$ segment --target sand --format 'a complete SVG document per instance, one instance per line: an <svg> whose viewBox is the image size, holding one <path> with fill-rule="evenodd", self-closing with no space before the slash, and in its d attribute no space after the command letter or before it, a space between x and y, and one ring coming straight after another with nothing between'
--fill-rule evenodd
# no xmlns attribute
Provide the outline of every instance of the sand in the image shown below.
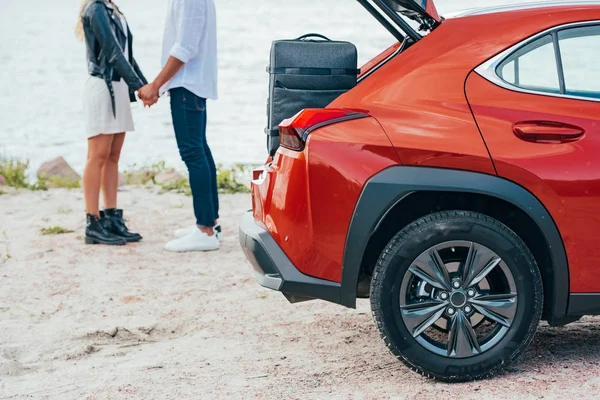
<svg viewBox="0 0 600 400"><path fill-rule="evenodd" d="M319 301L290 305L281 294L263 289L256 282L237 242L237 221L250 204L249 195L222 196L222 223L226 237L221 251L210 253L171 254L161 248L175 228L191 224L191 198L176 194L160 195L150 189L127 187L119 194L132 228L145 235L143 243L120 248L84 246L81 237L84 226L80 191L23 192L0 195L0 399L374 399L567 398L594 398L600 388L600 318L588 318L564 328L551 328L544 324L522 360L494 379L472 383L449 385L428 380L409 371L386 350L372 324L368 300L360 300L357 311ZM42 236L40 228L59 225L76 232L57 236Z"/></svg>

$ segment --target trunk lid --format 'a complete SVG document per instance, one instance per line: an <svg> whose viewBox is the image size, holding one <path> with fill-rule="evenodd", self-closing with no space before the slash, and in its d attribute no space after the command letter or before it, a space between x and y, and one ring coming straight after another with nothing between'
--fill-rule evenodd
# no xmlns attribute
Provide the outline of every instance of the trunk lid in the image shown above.
<svg viewBox="0 0 600 400"><path fill-rule="evenodd" d="M360 69L359 82L368 76L389 60L402 52L420 40L424 36L418 31L429 33L439 26L445 19L439 15L433 0L357 0L362 6L398 40L398 42L366 64ZM415 21L418 25L418 29L412 24L408 20Z"/></svg>
<svg viewBox="0 0 600 400"><path fill-rule="evenodd" d="M393 35L402 43L406 38L413 44L422 38L422 35L417 31L430 32L438 26L444 20L438 13L433 0L356 0L371 14ZM408 23L407 19L414 21L418 24L418 28L416 29Z"/></svg>
<svg viewBox="0 0 600 400"><path fill-rule="evenodd" d="M419 22L427 27L431 28L440 23L442 20L438 13L433 0L385 0L393 10L409 18Z"/></svg>

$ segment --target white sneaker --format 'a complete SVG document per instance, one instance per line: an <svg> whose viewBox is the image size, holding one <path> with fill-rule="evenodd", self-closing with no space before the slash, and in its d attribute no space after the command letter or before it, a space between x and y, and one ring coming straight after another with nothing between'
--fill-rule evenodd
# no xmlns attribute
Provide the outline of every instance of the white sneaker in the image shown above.
<svg viewBox="0 0 600 400"><path fill-rule="evenodd" d="M169 251L176 252L207 251L210 251L219 249L220 243L216 235L209 236L197 228L196 228L187 235L169 242L165 245L165 249Z"/></svg>
<svg viewBox="0 0 600 400"><path fill-rule="evenodd" d="M175 231L174 234L176 238L180 238L188 235L198 229L196 225L191 226L186 228L182 228ZM221 226L218 224L214 226L215 235L219 241L223 241L223 235Z"/></svg>

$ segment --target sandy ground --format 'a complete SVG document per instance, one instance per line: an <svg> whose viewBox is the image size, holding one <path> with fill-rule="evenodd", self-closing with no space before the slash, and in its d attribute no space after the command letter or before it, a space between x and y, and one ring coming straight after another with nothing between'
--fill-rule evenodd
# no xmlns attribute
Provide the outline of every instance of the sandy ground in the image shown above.
<svg viewBox="0 0 600 400"><path fill-rule="evenodd" d="M600 385L600 318L587 318L566 328L550 328L543 324L532 346L519 363L495 379L466 384L450 385L433 382L411 373L388 353L373 326L367 301L361 301L356 311L318 301L290 305L281 294L262 289L256 283L237 243L237 220L250 204L248 195L223 196L223 224L226 236L222 251L206 254L170 254L161 249L174 228L190 224L190 198L175 194L157 195L144 188L126 188L121 194L121 205L127 210L131 227L146 235L142 243L121 248L91 247L82 244L83 219L81 194L77 191L53 190L46 193L25 192L0 196L0 399L44 399L396 399L541 398L596 398ZM75 233L58 236L41 236L40 228L56 225L72 229Z"/></svg>

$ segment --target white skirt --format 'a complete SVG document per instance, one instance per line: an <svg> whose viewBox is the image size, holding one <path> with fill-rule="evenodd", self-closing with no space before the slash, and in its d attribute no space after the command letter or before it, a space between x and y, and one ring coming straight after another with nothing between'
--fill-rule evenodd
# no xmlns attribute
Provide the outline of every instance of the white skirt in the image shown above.
<svg viewBox="0 0 600 400"><path fill-rule="evenodd" d="M102 134L113 134L134 131L134 127L128 86L124 80L117 82L112 82L115 98L115 115L113 113L110 93L105 81L98 77L90 76L85 84L83 105L84 109L87 139Z"/></svg>

